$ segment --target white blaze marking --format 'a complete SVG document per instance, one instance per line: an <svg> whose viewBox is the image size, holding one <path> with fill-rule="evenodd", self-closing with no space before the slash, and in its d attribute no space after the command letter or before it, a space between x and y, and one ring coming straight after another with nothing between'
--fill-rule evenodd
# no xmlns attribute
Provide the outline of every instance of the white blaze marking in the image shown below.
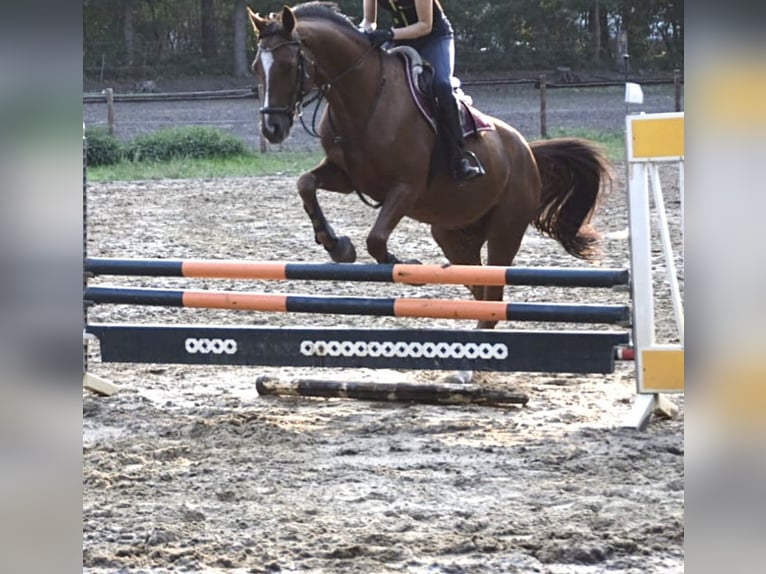
<svg viewBox="0 0 766 574"><path fill-rule="evenodd" d="M261 63L263 67L264 73L264 100L263 107L269 107L269 85L270 69L274 62L274 59L272 53L267 51L262 51L260 55Z"/></svg>

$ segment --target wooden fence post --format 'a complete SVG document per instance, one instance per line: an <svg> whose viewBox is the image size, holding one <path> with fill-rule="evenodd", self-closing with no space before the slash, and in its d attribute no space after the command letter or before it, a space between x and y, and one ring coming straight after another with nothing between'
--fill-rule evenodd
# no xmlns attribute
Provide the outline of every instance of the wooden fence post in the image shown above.
<svg viewBox="0 0 766 574"><path fill-rule="evenodd" d="M113 88L106 88L104 91L106 99L107 109L107 117L108 135L114 135L114 122L115 116L114 111Z"/></svg>
<svg viewBox="0 0 766 574"><path fill-rule="evenodd" d="M547 129L547 125L546 110L547 106L546 97L546 75L542 73L539 77L540 103L540 130L541 138L548 138Z"/></svg>

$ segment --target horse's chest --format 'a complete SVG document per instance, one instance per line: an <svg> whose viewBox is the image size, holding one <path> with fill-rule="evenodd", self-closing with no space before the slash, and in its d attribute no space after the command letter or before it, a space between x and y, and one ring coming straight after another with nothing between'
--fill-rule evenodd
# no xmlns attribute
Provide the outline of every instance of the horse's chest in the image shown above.
<svg viewBox="0 0 766 574"><path fill-rule="evenodd" d="M398 184L392 176L392 171L389 164L380 160L380 156L371 155L358 151L350 151L344 155L344 162L347 173L355 189L381 201L389 189Z"/></svg>

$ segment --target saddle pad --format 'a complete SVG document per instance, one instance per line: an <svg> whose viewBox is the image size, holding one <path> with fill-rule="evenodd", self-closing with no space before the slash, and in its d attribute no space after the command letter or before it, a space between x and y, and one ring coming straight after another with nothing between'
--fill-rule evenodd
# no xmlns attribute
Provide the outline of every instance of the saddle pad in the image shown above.
<svg viewBox="0 0 766 574"><path fill-rule="evenodd" d="M433 131L437 132L437 124L431 98L425 93L419 84L410 64L410 61L404 53L399 53L405 66L408 88L416 106ZM480 131L486 131L495 129L491 118L471 105L457 94L456 97L461 105L461 122L464 138Z"/></svg>

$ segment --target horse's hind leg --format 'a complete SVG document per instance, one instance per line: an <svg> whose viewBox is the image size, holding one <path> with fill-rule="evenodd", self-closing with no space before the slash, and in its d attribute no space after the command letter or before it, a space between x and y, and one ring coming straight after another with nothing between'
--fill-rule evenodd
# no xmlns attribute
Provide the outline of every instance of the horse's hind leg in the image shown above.
<svg viewBox="0 0 766 574"><path fill-rule="evenodd" d="M504 228L506 235L501 237L490 237L487 244L487 265L507 267L511 265L521 245L527 224L521 224ZM486 286L477 288L480 295L476 299L487 301L502 301L505 286ZM497 321L480 321L477 328L492 329L497 325Z"/></svg>
<svg viewBox="0 0 766 574"><path fill-rule="evenodd" d="M486 238L480 223L470 227L459 229L448 229L433 225L431 229L433 237L451 264L456 265L481 265L481 250ZM466 285L476 300L484 299L484 290L482 286L472 285Z"/></svg>
<svg viewBox="0 0 766 574"><path fill-rule="evenodd" d="M507 189L503 200L498 204L485 221L487 242L487 265L507 267L511 266L521 246L525 232L534 217L539 201L539 184L536 173L529 170L520 169L518 180ZM485 286L474 291L477 299L487 301L503 301L504 286ZM478 323L478 328L491 329L496 326L497 321L483 321ZM529 164L530 169L534 168L534 164ZM525 173L530 176L524 178Z"/></svg>
<svg viewBox="0 0 766 574"><path fill-rule="evenodd" d="M481 265L481 250L485 240L487 244L487 265L510 266L520 247L526 227L525 221L504 221L502 225L498 217L493 217L485 228L480 224L464 229L452 230L432 226L432 235L452 264L471 265ZM505 285L495 286L467 285L476 300L493 301L502 301ZM456 371L444 378L448 381L468 384L473 378L473 371ZM492 329L497 325L497 321L478 321L476 329Z"/></svg>
<svg viewBox="0 0 766 574"><path fill-rule="evenodd" d="M481 251L485 238L482 227L478 224L469 228L459 229L447 229L435 225L431 227L432 236L440 247L447 258L453 265L481 265ZM450 373L444 377L444 382L467 384L471 382L475 373L471 370L463 370ZM472 285L466 285L477 300L482 300L484 292L482 286ZM482 328L480 322L476 328Z"/></svg>
<svg viewBox="0 0 766 574"><path fill-rule="evenodd" d="M348 236L337 236L332 227L327 221L317 199L316 190L321 189L347 194L353 192L353 187L346 173L335 164L324 160L316 167L300 176L297 183L298 192L302 200L304 209L308 215L313 226L316 242L324 247L335 262L353 263L356 258L356 251Z"/></svg>
<svg viewBox="0 0 766 574"><path fill-rule="evenodd" d="M452 264L473 265L481 265L481 251L483 244L487 242L487 258L486 265L499 266L510 266L520 247L527 225L526 221L516 218L510 220L494 216L489 220L464 229L446 229L432 225L432 235ZM477 285L466 285L476 300L489 301L499 301L503 300L504 285L485 286ZM492 329L497 325L497 321L480 321L476 327L482 329Z"/></svg>

